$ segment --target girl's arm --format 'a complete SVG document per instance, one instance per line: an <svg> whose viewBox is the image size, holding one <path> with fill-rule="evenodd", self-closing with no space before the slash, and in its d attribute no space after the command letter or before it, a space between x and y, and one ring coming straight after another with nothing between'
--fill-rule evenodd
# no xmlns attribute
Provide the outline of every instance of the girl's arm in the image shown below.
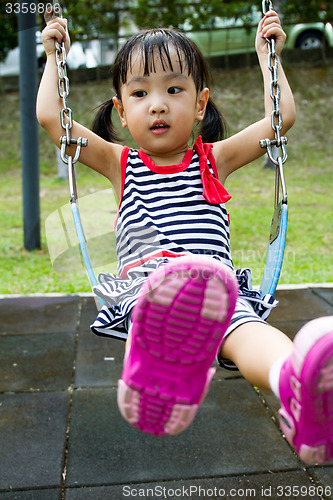
<svg viewBox="0 0 333 500"><path fill-rule="evenodd" d="M46 65L39 89L37 99L37 117L40 124L47 132L56 145L60 147L59 138L65 134L65 130L61 127L60 115L63 105L62 99L60 98L58 88L58 70L55 55L55 40L65 43L66 52L69 52L70 42L67 30L67 20L56 18L49 22L43 32L42 37L47 59ZM80 162L97 171L109 179L113 185L118 195L120 195L120 158L123 147L120 145L107 142L86 128L74 121L71 130L71 138L76 139L82 137L88 139L88 146L81 149L80 158ZM66 147L66 153L74 157L76 146Z"/></svg>
<svg viewBox="0 0 333 500"><path fill-rule="evenodd" d="M256 40L256 48L261 69L263 75L264 91L265 118L253 124L231 137L214 144L213 150L220 179L222 183L232 172L256 159L265 153L265 149L260 148L259 141L262 139L274 139L274 132L271 124L272 102L270 95L270 89L271 73L268 67L268 45L265 39L273 35L275 39L276 54L279 55L283 48L286 36L282 28L277 14L273 11L269 11L259 23ZM280 89L280 110L282 117L282 124L281 135L285 134L295 122L295 106L293 96L279 59L278 64L278 81Z"/></svg>

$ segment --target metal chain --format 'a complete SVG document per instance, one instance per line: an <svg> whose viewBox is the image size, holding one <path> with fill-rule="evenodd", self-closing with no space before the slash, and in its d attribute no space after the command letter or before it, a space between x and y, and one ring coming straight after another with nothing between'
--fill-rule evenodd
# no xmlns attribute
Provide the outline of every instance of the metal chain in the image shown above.
<svg viewBox="0 0 333 500"><path fill-rule="evenodd" d="M59 44L56 40L55 44L56 50L56 61L58 69L58 78L59 76L58 87L59 95L63 103L63 107L60 114L61 125L66 133L60 137L61 151L61 158L64 163L68 164L69 178L71 201L72 202L77 200L77 194L74 165L78 161L82 147L86 147L89 141L85 138L71 139L71 131L73 124L72 110L68 105L67 99L70 92L69 79L67 75L67 66L66 53L64 43ZM76 145L76 150L74 156L68 155L66 153L66 148L71 145Z"/></svg>
<svg viewBox="0 0 333 500"><path fill-rule="evenodd" d="M280 89L278 81L278 57L275 50L275 41L274 37L266 39L269 47L268 60L268 67L271 73L270 92L272 103L271 124L275 134L275 140L265 139L260 141L260 146L267 149L267 153L270 159L277 167L277 172L275 198L275 206L277 206L279 199L279 179L281 183L283 202L287 203L287 193L284 178L283 169L283 165L287 159L287 152L286 145L288 139L280 134L282 126L282 116L280 110ZM269 10L273 9L272 0L262 0L262 6L263 16ZM272 147L275 146L279 151L278 155L273 154Z"/></svg>
<svg viewBox="0 0 333 500"><path fill-rule="evenodd" d="M55 53L59 79L58 84L59 95L63 102L63 106L60 113L60 117L61 125L66 134L60 137L61 151L61 158L64 163L68 165L71 209L79 245L84 264L90 281L92 286L96 286L98 283L94 273L84 233L81 222L78 205L75 170L75 164L79 159L81 148L87 146L88 140L85 138L72 139L71 134L71 130L73 126L73 120L72 111L68 104L67 99L70 91L69 84L69 80L67 75L66 54L64 43L59 44L56 40L55 44L56 52ZM66 148L72 145L76 145L75 156L66 155ZM48 16L44 16L47 23L51 19L56 11L53 7L52 13L50 11ZM102 307L105 304L104 299L99 298Z"/></svg>

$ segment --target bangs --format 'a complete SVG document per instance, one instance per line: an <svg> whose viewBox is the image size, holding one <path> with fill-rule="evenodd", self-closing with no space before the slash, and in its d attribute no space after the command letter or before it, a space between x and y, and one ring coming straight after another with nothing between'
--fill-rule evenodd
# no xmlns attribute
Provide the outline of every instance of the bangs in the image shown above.
<svg viewBox="0 0 333 500"><path fill-rule="evenodd" d="M172 60L174 56L170 54L170 50L174 49L177 55L177 62L182 73L187 72L188 75L192 77L198 92L202 90L208 79L208 70L204 58L196 45L183 34L174 30L161 28L144 31L137 34L130 38L120 50L115 61L113 71L113 82L116 93L120 96L120 86L126 83L128 72L131 71L133 55L139 55L142 64L143 76L148 76L152 73L156 72L156 63L160 63L164 72L169 70L174 71Z"/></svg>

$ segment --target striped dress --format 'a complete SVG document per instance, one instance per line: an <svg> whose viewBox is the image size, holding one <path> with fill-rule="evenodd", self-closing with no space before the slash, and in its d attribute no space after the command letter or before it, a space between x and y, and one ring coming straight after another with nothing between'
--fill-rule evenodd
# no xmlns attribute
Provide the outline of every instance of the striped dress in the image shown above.
<svg viewBox="0 0 333 500"><path fill-rule="evenodd" d="M199 254L217 259L233 269L229 241L229 221L224 202L228 200L230 196L219 181L211 145L203 145L200 137L192 148L187 151L181 164L169 166L157 166L144 152L124 147L121 159L121 169L122 183L120 204L115 225L118 275L103 273L99 275L99 285L93 288L95 294L106 301L90 329L98 335L127 339L130 314L139 297L141 287L151 272L172 259L184 255ZM253 316L249 321L260 320L258 315L265 316L276 303L271 297L260 298L260 293L251 289L251 276L249 270L234 271L240 284L240 296L252 299L252 304L246 313L239 313L238 317Z"/></svg>

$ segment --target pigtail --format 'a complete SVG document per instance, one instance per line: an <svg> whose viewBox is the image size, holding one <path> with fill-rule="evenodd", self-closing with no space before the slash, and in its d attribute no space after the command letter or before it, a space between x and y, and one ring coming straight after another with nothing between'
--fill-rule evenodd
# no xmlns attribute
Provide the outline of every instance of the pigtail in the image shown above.
<svg viewBox="0 0 333 500"><path fill-rule="evenodd" d="M112 123L112 118L111 116L114 105L112 98L102 104L98 107L98 111L96 115L92 124L92 131L104 139L109 142L122 142L118 135Z"/></svg>
<svg viewBox="0 0 333 500"><path fill-rule="evenodd" d="M226 123L224 118L210 97L207 104L205 115L201 123L200 132L201 133L203 142L212 143L222 139L226 136L227 128Z"/></svg>

